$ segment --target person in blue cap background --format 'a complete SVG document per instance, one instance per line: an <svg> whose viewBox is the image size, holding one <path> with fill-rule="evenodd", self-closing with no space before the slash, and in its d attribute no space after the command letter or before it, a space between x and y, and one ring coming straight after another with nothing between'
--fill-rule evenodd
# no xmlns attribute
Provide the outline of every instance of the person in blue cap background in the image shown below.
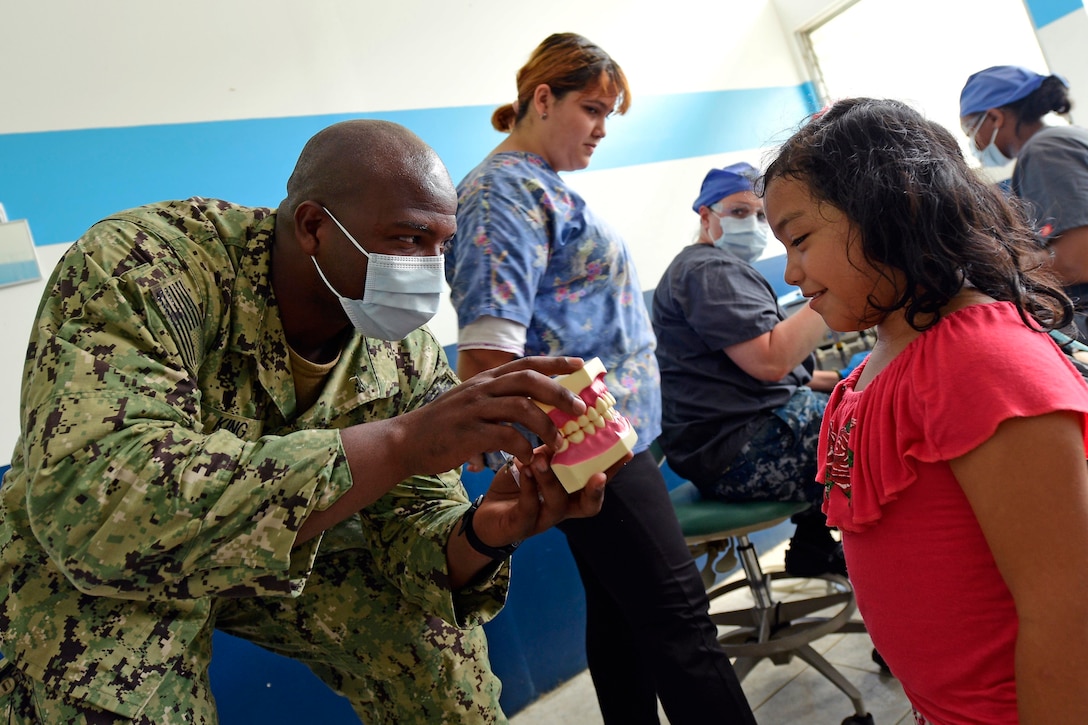
<svg viewBox="0 0 1088 725"><path fill-rule="evenodd" d="M656 350L662 381L662 445L671 467L696 485L705 497L726 500L810 501L814 506L793 519L797 526L786 554L786 572L799 576L846 572L840 544L833 538L821 510L823 487L816 484L816 443L828 393L841 378L837 372L815 370L813 351L828 332L822 318L806 305L788 318L779 305L772 286L751 263L760 257L770 237L761 199L752 191L757 169L744 162L708 171L692 207L701 220L696 243L686 246L671 262L655 290L651 318L658 342Z"/></svg>
<svg viewBox="0 0 1088 725"><path fill-rule="evenodd" d="M970 148L983 166L1003 166L1016 159L1011 182L1011 191L1026 203L1029 217L1033 219L1043 247L1040 261L1050 263L1077 309L1076 322L1082 336L1088 340L1088 201L1088 128L1072 125L1045 125L1042 119L1049 112L1064 114L1071 110L1067 81L1058 75L1043 76L1023 67L1004 65L986 68L969 77L960 95L961 126L971 140Z"/></svg>

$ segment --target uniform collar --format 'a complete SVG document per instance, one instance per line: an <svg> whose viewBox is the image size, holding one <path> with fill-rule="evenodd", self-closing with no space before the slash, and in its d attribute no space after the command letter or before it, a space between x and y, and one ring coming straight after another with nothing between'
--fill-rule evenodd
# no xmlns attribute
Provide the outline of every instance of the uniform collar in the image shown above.
<svg viewBox="0 0 1088 725"><path fill-rule="evenodd" d="M294 383L289 366L286 337L271 280L271 255L275 237L276 215L275 211L252 228L247 245L239 261L231 323L230 342L232 350L256 359L258 380L287 420L294 418L296 405ZM332 403L336 415L392 394L392 383L396 380L397 344L363 337L356 333L347 342L341 354L340 361L330 373L320 400L332 391L336 398ZM393 371L393 375L382 375L383 371Z"/></svg>

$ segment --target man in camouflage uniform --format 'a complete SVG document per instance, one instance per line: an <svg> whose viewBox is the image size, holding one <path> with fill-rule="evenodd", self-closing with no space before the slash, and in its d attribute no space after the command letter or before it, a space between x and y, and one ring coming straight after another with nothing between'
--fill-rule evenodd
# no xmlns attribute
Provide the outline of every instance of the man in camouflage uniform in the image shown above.
<svg viewBox="0 0 1088 725"><path fill-rule="evenodd" d="M214 723L217 719L206 676L214 627L303 662L352 704L365 723L502 722L498 684L489 667L481 624L502 608L509 570L500 549L571 517L599 511L605 477L599 474L582 495L567 496L547 468L546 451L534 452L508 423L519 423L556 446L560 434L530 397L578 415L585 406L548 377L578 368L576 360L533 359L458 385L435 338L423 327L394 342L357 333L337 297L320 278L315 262L339 293L362 296L369 263L347 237L349 232L370 255L435 256L454 232L456 196L448 174L431 148L401 126L377 121L349 121L325 129L308 142L288 183L288 196L276 211L196 198L127 210L96 224L64 255L48 284L30 340L21 399L22 431L0 495L0 715L9 722ZM472 515L455 467L482 450L508 449L525 462L519 489L509 470L501 471Z"/></svg>

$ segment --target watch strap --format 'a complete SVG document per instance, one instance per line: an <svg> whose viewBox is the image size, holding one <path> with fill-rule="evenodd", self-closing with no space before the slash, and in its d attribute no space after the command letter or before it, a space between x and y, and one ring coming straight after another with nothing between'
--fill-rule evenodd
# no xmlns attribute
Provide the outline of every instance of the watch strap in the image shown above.
<svg viewBox="0 0 1088 725"><path fill-rule="evenodd" d="M484 497L483 493L475 499L470 507L463 516L458 535L464 535L472 548L479 553L496 560L503 560L509 557L518 547L521 542L517 542L501 547L491 547L480 540L473 527L473 518Z"/></svg>

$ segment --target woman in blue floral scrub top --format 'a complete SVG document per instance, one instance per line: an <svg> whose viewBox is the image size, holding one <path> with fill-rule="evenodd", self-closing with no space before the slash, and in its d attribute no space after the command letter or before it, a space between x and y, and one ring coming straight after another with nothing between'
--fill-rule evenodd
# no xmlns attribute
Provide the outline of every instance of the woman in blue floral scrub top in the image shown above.
<svg viewBox="0 0 1088 725"><path fill-rule="evenodd" d="M518 355L565 355L585 358L600 357L607 370L606 384L639 436L637 451L647 449L660 432L659 374L654 351L655 342L631 256L623 239L596 216L541 156L530 152L512 151L494 153L459 184L458 232L454 253L447 257L447 274L452 287L452 300L463 326L487 316L513 322L526 330ZM509 345L497 349L513 352Z"/></svg>
<svg viewBox="0 0 1088 725"><path fill-rule="evenodd" d="M458 234L446 257L446 273L459 319L458 372L463 379L523 355L562 355L601 359L608 372L605 383L639 436L634 458L610 481L601 513L592 519L561 524L586 589L588 662L605 723L658 723L658 698L671 724L704 723L710 717L729 724L755 722L729 661L717 643L701 578L686 546L659 469L647 448L660 432L660 379L654 352L654 338L630 252L620 235L595 215L557 173L587 168L595 148L605 136L605 118L628 109L630 98L623 70L602 50L579 35L551 35L536 49L518 75L518 100L495 110L492 125L510 135L459 184Z"/></svg>

